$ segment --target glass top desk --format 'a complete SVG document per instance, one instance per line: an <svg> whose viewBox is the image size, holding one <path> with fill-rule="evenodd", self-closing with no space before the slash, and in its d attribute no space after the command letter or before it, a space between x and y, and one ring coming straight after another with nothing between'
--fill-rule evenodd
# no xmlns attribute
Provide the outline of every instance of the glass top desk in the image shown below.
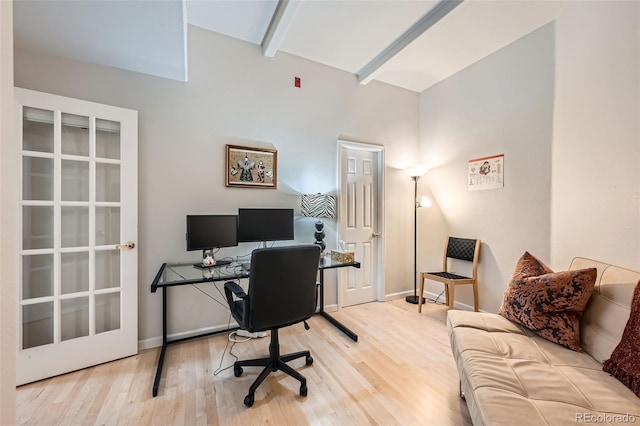
<svg viewBox="0 0 640 426"><path fill-rule="evenodd" d="M157 273L151 285L151 292L155 293L160 288L162 292L162 345L153 387L153 397L157 396L167 345L175 343L228 331L228 330L210 332L173 340L167 340L167 288L202 283L223 281L249 278L249 269L236 261L229 264L207 268L202 268L194 266L193 262L176 262L174 263L164 263ZM329 314L324 309L324 270L347 267L361 268L359 262L340 263L327 256L321 256L318 268L319 269L320 297L317 313L322 316L356 342L359 337L352 331Z"/></svg>

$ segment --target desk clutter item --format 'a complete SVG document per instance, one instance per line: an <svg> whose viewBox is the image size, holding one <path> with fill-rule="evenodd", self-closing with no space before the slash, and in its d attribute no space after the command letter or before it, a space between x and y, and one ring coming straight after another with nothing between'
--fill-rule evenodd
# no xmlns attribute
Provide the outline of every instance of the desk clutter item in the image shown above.
<svg viewBox="0 0 640 426"><path fill-rule="evenodd" d="M342 263L350 263L354 262L354 252L352 251L336 250L331 250L331 259Z"/></svg>

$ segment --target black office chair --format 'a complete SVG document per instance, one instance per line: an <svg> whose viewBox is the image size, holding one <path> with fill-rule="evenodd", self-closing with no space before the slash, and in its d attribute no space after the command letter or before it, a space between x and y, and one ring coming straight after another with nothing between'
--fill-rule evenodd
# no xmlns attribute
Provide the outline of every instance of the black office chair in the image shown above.
<svg viewBox="0 0 640 426"><path fill-rule="evenodd" d="M256 389L270 373L280 370L300 381L300 396L307 396L306 378L285 363L305 356L306 365L310 365L314 362L308 350L284 355L280 354L278 329L306 320L316 312L318 286L316 281L320 252L320 248L315 245L297 245L284 247L256 249L252 254L247 295L236 282L226 282L224 287L226 296L232 315L242 329L252 332L271 330L271 339L268 358L236 361L234 365L234 374L237 378L242 374L244 366L261 366L265 367L250 387L243 403L250 408L253 404ZM305 328L309 328L305 321Z"/></svg>

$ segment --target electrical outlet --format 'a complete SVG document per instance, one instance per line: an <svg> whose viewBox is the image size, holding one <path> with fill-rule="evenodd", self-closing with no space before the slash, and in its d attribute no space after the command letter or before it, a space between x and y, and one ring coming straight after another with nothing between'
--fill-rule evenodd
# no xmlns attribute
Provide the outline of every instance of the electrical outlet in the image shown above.
<svg viewBox="0 0 640 426"><path fill-rule="evenodd" d="M239 336L255 338L260 338L268 336L266 331L256 332L250 332L246 330L242 329L238 329L237 331L236 329L236 334Z"/></svg>

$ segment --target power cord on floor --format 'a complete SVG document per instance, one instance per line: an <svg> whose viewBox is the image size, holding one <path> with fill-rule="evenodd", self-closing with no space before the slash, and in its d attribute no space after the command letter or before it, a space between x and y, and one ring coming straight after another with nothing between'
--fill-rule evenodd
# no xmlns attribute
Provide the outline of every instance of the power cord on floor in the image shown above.
<svg viewBox="0 0 640 426"><path fill-rule="evenodd" d="M231 335L235 333L235 331L229 331L228 334L226 344L222 354L218 368L212 373L216 376L220 373L228 369L233 367L234 363L226 367L222 368L222 364L228 347L229 347L229 342L232 342L231 348L229 350L229 354L235 358L235 361L238 361L239 358L233 353L233 348L237 342L236 340L231 340ZM230 313L228 321L227 329L229 329L232 316ZM246 339L249 340L250 338Z"/></svg>
<svg viewBox="0 0 640 426"><path fill-rule="evenodd" d="M428 299L427 297L426 301L429 303L433 303L439 305L444 305L447 303L443 302L439 302L438 300L445 292L445 290L444 290L434 299Z"/></svg>
<svg viewBox="0 0 640 426"><path fill-rule="evenodd" d="M245 337L243 340L237 340L236 337L238 334L236 330L229 332L228 337L228 341L235 343L242 343L250 340L254 338L250 336Z"/></svg>
<svg viewBox="0 0 640 426"><path fill-rule="evenodd" d="M237 330L229 330L227 337L227 341L221 357L219 365L217 369L212 373L216 376L220 373L234 366L234 364L232 364L223 368L222 364L228 347L229 349L229 354L235 359L234 363L240 359L233 353L233 349L236 343L242 343L257 338L249 336L240 341L236 338L238 335ZM230 329L231 315L230 313L227 328ZM229 346L230 342L232 343L230 349Z"/></svg>

